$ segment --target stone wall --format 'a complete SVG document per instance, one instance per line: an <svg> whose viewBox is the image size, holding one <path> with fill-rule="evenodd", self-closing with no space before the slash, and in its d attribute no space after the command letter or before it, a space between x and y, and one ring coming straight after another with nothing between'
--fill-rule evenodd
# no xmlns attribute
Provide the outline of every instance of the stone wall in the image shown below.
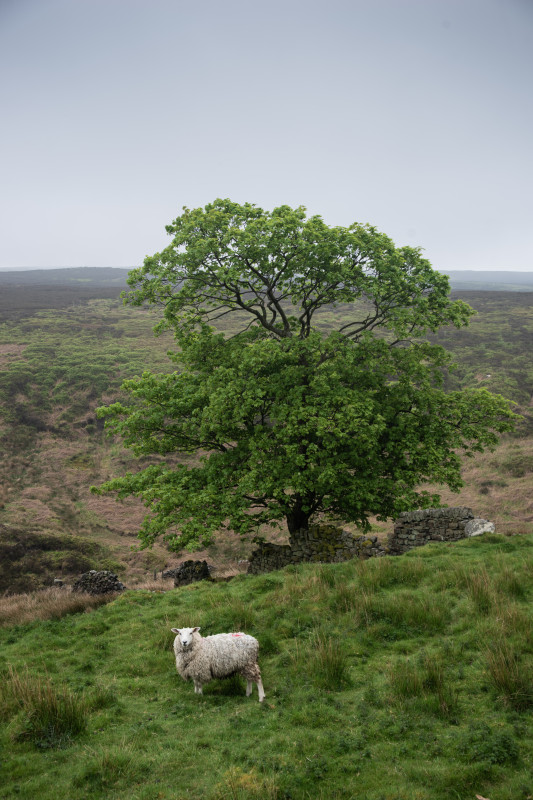
<svg viewBox="0 0 533 800"><path fill-rule="evenodd" d="M289 545L277 545L263 542L259 544L259 548L252 553L247 573L257 574L283 568L289 564L295 564L305 562L342 562L355 557L364 558L384 555L388 552L379 543L376 536L355 535L333 525L321 524L323 525L311 525L309 529L303 529L291 535Z"/></svg>
<svg viewBox="0 0 533 800"><path fill-rule="evenodd" d="M464 507L429 509L402 513L395 522L393 533L388 537L387 547L390 555L399 555L417 547L425 545L430 541L455 541L488 532L494 532L494 524L479 518L475 518L471 508Z"/></svg>
<svg viewBox="0 0 533 800"><path fill-rule="evenodd" d="M86 592L93 595L125 591L126 587L119 580L117 575L109 571L105 570L99 571L95 570L91 570L81 575L75 582L72 587L73 592Z"/></svg>
<svg viewBox="0 0 533 800"><path fill-rule="evenodd" d="M394 524L394 530L385 544L381 544L375 536L355 535L334 525L318 524L291 535L289 545L279 545L261 542L250 558L248 573L257 574L280 569L290 564L306 562L340 562L355 558L366 558L388 555L399 555L430 541L454 541L494 530L494 524L483 519L475 518L471 508L458 507L453 508L420 510L401 514Z"/></svg>

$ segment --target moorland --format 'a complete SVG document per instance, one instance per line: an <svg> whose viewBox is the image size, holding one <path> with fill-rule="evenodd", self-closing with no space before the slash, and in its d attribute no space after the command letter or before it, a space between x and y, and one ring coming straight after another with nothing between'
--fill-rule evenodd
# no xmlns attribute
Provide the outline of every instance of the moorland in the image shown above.
<svg viewBox="0 0 533 800"><path fill-rule="evenodd" d="M152 330L159 318L150 310L122 305L120 298L127 270L83 268L0 274L0 433L3 456L0 463L0 591L25 591L52 583L54 578L68 579L92 567L116 569L124 580L143 579L155 570L175 566L178 558L161 547L142 551L132 550L145 509L134 500L117 503L112 497L91 495L90 487L136 466L135 460L119 441L108 438L94 410L118 397L122 381L149 369L156 372L174 369L166 354L175 345L169 333L155 338ZM479 312L467 329L443 329L437 339L453 353L458 368L447 377L448 387L483 386L512 400L523 417L515 435L504 437L496 450L465 462L463 476L466 485L459 495L443 490L443 503L471 506L479 516L493 520L501 533L525 533L533 531L533 501L528 490L533 469L533 423L532 419L533 371L530 355L533 348L533 294L529 292L455 291ZM207 558L221 576L237 572L250 551L251 543L226 535L197 557ZM260 531L276 541L283 541L284 532ZM390 526L376 523L374 532L384 536ZM333 312L338 315L350 313L342 305Z"/></svg>
<svg viewBox="0 0 533 800"><path fill-rule="evenodd" d="M129 452L106 434L94 410L119 396L121 381L146 369L168 371L172 338L151 334L157 318L149 311L122 306L119 287L82 287L69 304L59 286L57 297L25 287L25 306L6 301L0 332L1 471L0 548L0 700L0 798L175 800L352 800L474 800L475 796L501 800L530 800L533 796L533 646L532 603L533 503L530 492L533 463L533 373L530 360L533 326L532 293L465 291L459 295L479 311L468 329L442 332L440 339L455 355L458 367L447 379L450 386L483 385L512 399L524 417L515 434L505 436L494 451L464 464L465 487L459 495L443 493L444 503L472 505L477 514L495 520L497 533L452 544L434 543L402 556L334 564L291 566L279 572L172 589L172 581L146 581L153 571L180 559L157 546L151 552L131 550L144 509L132 500L122 504L91 494L88 487L136 465ZM200 625L204 635L225 630L245 630L258 638L266 699L246 698L240 679L211 682L199 698L175 673L170 627ZM96 598L48 586L55 576L67 579L93 566L114 568L131 588L121 595ZM204 554L222 575L237 573L252 544L225 536ZM375 522L376 533L386 535L387 525Z"/></svg>

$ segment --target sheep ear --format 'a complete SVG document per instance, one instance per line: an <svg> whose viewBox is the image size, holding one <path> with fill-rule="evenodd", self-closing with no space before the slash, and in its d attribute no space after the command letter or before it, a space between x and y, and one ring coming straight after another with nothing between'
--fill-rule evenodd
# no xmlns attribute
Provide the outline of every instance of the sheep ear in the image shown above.
<svg viewBox="0 0 533 800"><path fill-rule="evenodd" d="M200 627L196 627L192 629L192 631L193 633L198 632L200 631Z"/></svg>
<svg viewBox="0 0 533 800"><path fill-rule="evenodd" d="M180 631L180 629L175 628L171 628L171 631L174 633L179 635Z"/></svg>

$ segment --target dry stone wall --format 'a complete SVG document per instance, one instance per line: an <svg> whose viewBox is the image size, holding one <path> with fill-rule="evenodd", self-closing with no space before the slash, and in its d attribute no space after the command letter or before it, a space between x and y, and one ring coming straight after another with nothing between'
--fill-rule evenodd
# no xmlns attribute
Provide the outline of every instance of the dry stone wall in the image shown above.
<svg viewBox="0 0 533 800"><path fill-rule="evenodd" d="M109 571L105 570L99 571L95 570L91 570L81 575L72 586L73 592L86 592L92 595L111 593L124 591L126 588L119 580L117 575Z"/></svg>
<svg viewBox="0 0 533 800"><path fill-rule="evenodd" d="M395 522L394 530L389 539L387 544L390 555L398 555L406 552L416 547L425 545L430 541L455 541L488 532L494 532L494 524L486 520L475 517L472 509L465 507L430 509L402 513Z"/></svg>
<svg viewBox="0 0 533 800"><path fill-rule="evenodd" d="M307 529L303 529L291 535L289 545L278 545L262 542L257 550L252 553L247 573L257 574L283 568L289 564L295 564L305 562L342 562L355 557L364 558L384 555L388 552L379 543L376 536L355 535L333 525L312 525Z"/></svg>
<svg viewBox="0 0 533 800"><path fill-rule="evenodd" d="M175 587L183 586L197 581L206 580L212 580L207 562L198 560L187 560L180 565L176 570L168 571L165 575L172 571L173 574Z"/></svg>
<svg viewBox="0 0 533 800"><path fill-rule="evenodd" d="M318 524L292 534L289 545L279 545L261 542L250 558L248 573L255 574L269 572L293 564L305 562L342 562L356 557L363 559L388 555L399 555L431 541L454 541L494 530L494 524L485 520L476 518L469 507L421 510L401 514L395 524L386 544L381 544L375 536L355 535L334 525Z"/></svg>

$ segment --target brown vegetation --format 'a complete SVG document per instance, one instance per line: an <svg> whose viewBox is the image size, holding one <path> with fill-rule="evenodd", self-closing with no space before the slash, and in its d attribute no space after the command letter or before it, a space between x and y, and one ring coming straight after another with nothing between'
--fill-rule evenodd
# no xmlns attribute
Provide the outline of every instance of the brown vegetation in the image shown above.
<svg viewBox="0 0 533 800"><path fill-rule="evenodd" d="M0 597L0 627L26 624L35 620L59 619L68 615L91 610L112 601L116 598L116 594L93 595L73 592L70 587L52 587L32 592L19 594L7 595Z"/></svg>
<svg viewBox="0 0 533 800"><path fill-rule="evenodd" d="M25 317L6 324L0 334L0 353L7 382L1 385L0 439L4 453L0 463L0 590L28 591L51 584L56 576L69 582L89 568L112 568L128 586L151 579L155 570L174 567L191 555L169 553L162 542L151 550L136 551L137 534L146 510L135 498L118 504L112 497L92 496L90 486L138 467L136 459L117 442L106 437L95 408L117 400L121 379L140 372L147 365L154 371L170 368L166 353L173 344L169 334L154 339L152 329L157 319L142 309L124 308L119 301L87 300L82 293L76 297L83 305L35 314L30 307L18 309ZM497 532L512 535L533 532L533 501L530 490L533 471L533 416L525 398L531 390L527 370L521 369L531 344L530 295L489 292L464 296L481 310L468 331L447 331L443 342L458 354L460 385L480 382L497 391L504 391L510 378L509 391L518 393L526 419L517 436L504 438L496 450L466 461L463 468L464 488L457 495L440 486L443 504L471 506L477 515L494 521ZM193 556L214 565L219 579L243 570L254 544L229 533L221 533L214 544ZM256 533L278 543L286 541L287 531L263 528ZM375 522L374 532L382 539L392 527L392 522ZM24 286L24 298L38 305L54 295L33 298L29 286ZM105 361L105 370L86 381L89 371ZM60 372L50 377L51 366ZM505 347L495 338L505 338ZM495 367L485 368L485 360Z"/></svg>

